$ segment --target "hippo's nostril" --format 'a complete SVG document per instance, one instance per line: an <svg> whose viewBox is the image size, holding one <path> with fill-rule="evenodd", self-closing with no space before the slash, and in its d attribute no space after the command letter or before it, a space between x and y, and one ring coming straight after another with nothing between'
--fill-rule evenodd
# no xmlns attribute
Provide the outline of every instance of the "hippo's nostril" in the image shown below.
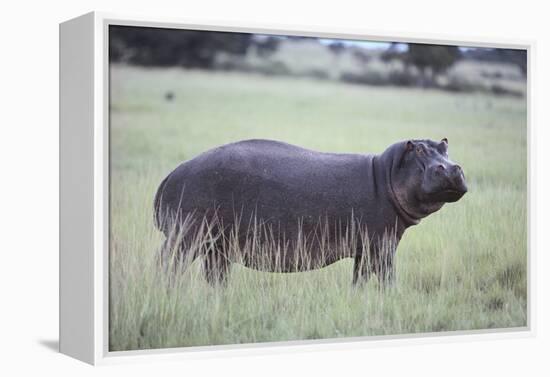
<svg viewBox="0 0 550 377"><path fill-rule="evenodd" d="M460 165L454 165L453 168L453 172L458 173L462 173L462 169Z"/></svg>

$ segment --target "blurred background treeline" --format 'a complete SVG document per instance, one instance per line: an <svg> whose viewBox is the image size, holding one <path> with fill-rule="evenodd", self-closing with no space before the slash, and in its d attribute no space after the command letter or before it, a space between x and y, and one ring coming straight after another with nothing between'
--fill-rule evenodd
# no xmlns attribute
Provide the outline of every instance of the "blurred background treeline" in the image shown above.
<svg viewBox="0 0 550 377"><path fill-rule="evenodd" d="M356 41L288 36L262 35L257 34L120 26L110 26L110 62L148 67L178 67L195 69L249 72L272 76L308 77L323 80L331 80L366 85L434 88L443 90L461 92L481 92L520 97L525 97L527 61L526 51L517 49L476 48L442 45Z"/></svg>

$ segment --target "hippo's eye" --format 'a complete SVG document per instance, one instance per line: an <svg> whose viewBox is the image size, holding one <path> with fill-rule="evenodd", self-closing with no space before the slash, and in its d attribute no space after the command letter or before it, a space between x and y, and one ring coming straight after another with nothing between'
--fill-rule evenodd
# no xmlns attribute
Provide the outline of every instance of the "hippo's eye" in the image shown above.
<svg viewBox="0 0 550 377"><path fill-rule="evenodd" d="M420 155L424 154L423 153L423 149L421 147L417 147L416 152Z"/></svg>

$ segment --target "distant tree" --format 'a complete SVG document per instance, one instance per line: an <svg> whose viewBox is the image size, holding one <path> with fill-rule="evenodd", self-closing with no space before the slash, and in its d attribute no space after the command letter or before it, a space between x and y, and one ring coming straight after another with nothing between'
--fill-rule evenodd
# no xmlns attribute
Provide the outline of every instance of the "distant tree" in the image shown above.
<svg viewBox="0 0 550 377"><path fill-rule="evenodd" d="M433 85L434 76L445 71L457 61L461 56L460 50L457 46L435 45L408 43L408 50L404 56L405 63L414 65L419 68L423 76L423 86L428 86Z"/></svg>
<svg viewBox="0 0 550 377"><path fill-rule="evenodd" d="M262 57L266 57L272 54L276 51L279 46L280 42L280 38L272 36L268 36L267 38L260 40L254 40L254 44L257 49L258 55Z"/></svg>
<svg viewBox="0 0 550 377"><path fill-rule="evenodd" d="M291 35L289 36L284 37L289 40L298 41L303 40L307 40L316 39L312 37L302 36Z"/></svg>
<svg viewBox="0 0 550 377"><path fill-rule="evenodd" d="M329 50L333 53L338 56L339 55L345 50L345 45L341 42L333 42L328 45Z"/></svg>
<svg viewBox="0 0 550 377"><path fill-rule="evenodd" d="M356 47L352 49L352 53L355 58L363 64L367 63L372 59L372 55L365 49L357 47Z"/></svg>
<svg viewBox="0 0 550 377"><path fill-rule="evenodd" d="M527 54L526 50L518 49L487 48L470 48L464 52L464 58L474 60L492 62L508 63L517 65L525 76L527 72Z"/></svg>
<svg viewBox="0 0 550 377"><path fill-rule="evenodd" d="M222 51L234 54L245 54L251 43L252 34L174 29L124 26L109 26L109 55L111 61L118 62L123 61L127 63L146 66L181 66L191 68L211 68L217 53Z"/></svg>
<svg viewBox="0 0 550 377"><path fill-rule="evenodd" d="M408 62L416 66L421 69L431 68L434 73L439 73L444 71L454 64L460 57L460 51L457 46L430 45L426 44L413 44L409 43L408 47L407 58Z"/></svg>
<svg viewBox="0 0 550 377"><path fill-rule="evenodd" d="M399 49L399 43L395 42L392 42L388 48L381 54L381 57L382 61L387 62L393 60L404 60L405 52Z"/></svg>

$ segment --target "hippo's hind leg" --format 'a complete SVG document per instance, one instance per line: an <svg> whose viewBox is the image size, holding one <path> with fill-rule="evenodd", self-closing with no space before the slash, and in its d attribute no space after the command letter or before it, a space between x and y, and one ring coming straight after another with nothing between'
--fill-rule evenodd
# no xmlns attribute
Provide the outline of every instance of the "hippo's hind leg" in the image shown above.
<svg viewBox="0 0 550 377"><path fill-rule="evenodd" d="M184 270L191 264L196 257L198 253L190 253L185 246L185 242L181 238L170 235L168 235L162 245L158 253L159 265L167 278L170 286L174 285L176 275Z"/></svg>
<svg viewBox="0 0 550 377"><path fill-rule="evenodd" d="M168 236L163 243L159 251L158 257L159 264L165 274L171 272L177 268L177 262L179 258L179 253L180 245L176 242L175 238Z"/></svg>
<svg viewBox="0 0 550 377"><path fill-rule="evenodd" d="M205 277L209 284L213 286L220 285L226 285L227 281L227 277L230 270L231 264L226 252L223 239L219 238L218 240L210 242L204 255L204 260L203 264Z"/></svg>

